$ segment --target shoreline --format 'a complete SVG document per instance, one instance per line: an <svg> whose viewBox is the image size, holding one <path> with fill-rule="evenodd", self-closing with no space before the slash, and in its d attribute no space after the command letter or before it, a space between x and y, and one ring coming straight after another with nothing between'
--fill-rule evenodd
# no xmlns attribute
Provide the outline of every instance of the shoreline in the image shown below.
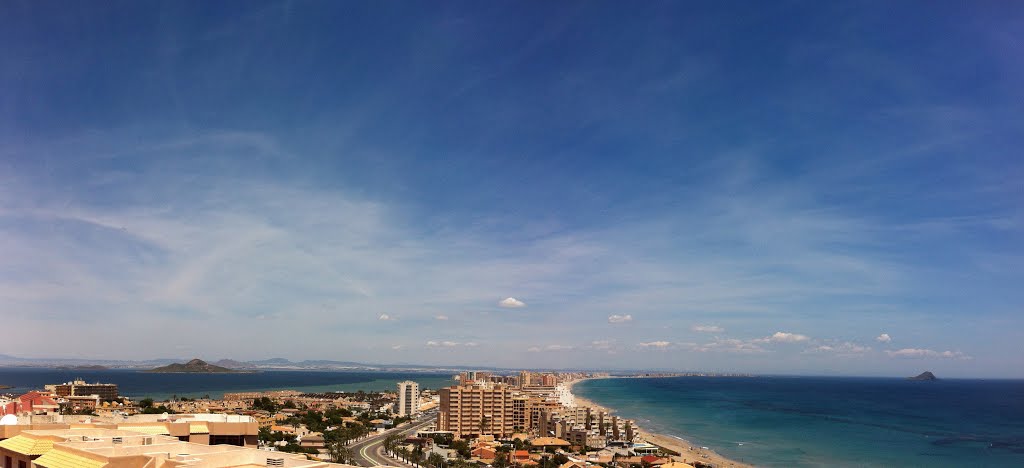
<svg viewBox="0 0 1024 468"><path fill-rule="evenodd" d="M679 453L680 455L669 458L686 463L699 462L713 465L717 467L751 468L755 465L730 459L709 448L705 449L682 437L669 434L660 434L648 431L641 426L634 420L633 425L636 429L637 437L648 443ZM614 408L609 408L579 395L572 390L576 384L584 381L609 378L622 378L620 377L590 377L572 381L567 384L567 389L573 395L574 405L579 406L589 406L595 410L611 414L616 412Z"/></svg>

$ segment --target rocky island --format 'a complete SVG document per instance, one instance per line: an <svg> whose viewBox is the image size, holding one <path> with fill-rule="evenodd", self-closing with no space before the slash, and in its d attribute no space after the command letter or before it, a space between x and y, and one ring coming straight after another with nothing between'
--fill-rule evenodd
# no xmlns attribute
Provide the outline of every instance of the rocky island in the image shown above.
<svg viewBox="0 0 1024 468"><path fill-rule="evenodd" d="M937 380L934 374L929 371L926 371L916 376L907 378L908 380L923 381L932 381Z"/></svg>
<svg viewBox="0 0 1024 468"><path fill-rule="evenodd" d="M200 359L193 359L184 364L174 363L145 371L149 373L247 373L247 371L234 370L208 363Z"/></svg>

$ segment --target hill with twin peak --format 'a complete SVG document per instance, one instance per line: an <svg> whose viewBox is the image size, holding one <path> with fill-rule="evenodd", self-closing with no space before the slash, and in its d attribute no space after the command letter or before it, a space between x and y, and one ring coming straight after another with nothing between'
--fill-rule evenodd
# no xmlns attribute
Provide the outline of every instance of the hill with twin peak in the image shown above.
<svg viewBox="0 0 1024 468"><path fill-rule="evenodd" d="M247 371L236 370L208 363L200 359L193 359L185 363L174 363L149 370L144 372L157 373L243 373Z"/></svg>

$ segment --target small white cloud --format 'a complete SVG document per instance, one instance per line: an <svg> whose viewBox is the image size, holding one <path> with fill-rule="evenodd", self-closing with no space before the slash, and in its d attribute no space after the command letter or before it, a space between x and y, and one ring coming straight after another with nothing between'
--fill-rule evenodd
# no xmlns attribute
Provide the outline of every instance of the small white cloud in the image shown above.
<svg viewBox="0 0 1024 468"><path fill-rule="evenodd" d="M389 321L393 319L387 314L381 314L378 319L378 320L383 321Z"/></svg>
<svg viewBox="0 0 1024 468"><path fill-rule="evenodd" d="M649 348L664 349L670 346L672 342L664 341L651 341L653 342L639 343L638 345L643 348Z"/></svg>
<svg viewBox="0 0 1024 468"><path fill-rule="evenodd" d="M800 334L785 332L776 332L771 336L761 340L762 342L769 341L779 343L794 343L808 341L810 337Z"/></svg>
<svg viewBox="0 0 1024 468"><path fill-rule="evenodd" d="M438 341L432 340L425 343L429 347L437 347L452 348L461 346L464 347L474 347L478 346L478 342L467 342L463 343L452 341Z"/></svg>
<svg viewBox="0 0 1024 468"><path fill-rule="evenodd" d="M570 345L552 344L553 345L548 345L545 349L549 351L555 351L570 350L574 349L574 347Z"/></svg>
<svg viewBox="0 0 1024 468"><path fill-rule="evenodd" d="M521 308L526 306L525 303L513 297L509 297L504 299L499 302L499 306L505 308Z"/></svg>
<svg viewBox="0 0 1024 468"><path fill-rule="evenodd" d="M629 313L625 315L612 315L608 317L608 323L623 323L632 321L632 317Z"/></svg>
<svg viewBox="0 0 1024 468"><path fill-rule="evenodd" d="M449 317L446 315L437 315L435 318L435 320L444 321L449 320Z"/></svg>
<svg viewBox="0 0 1024 468"><path fill-rule="evenodd" d="M390 348L393 350L400 350L404 348L404 346L402 345L394 345Z"/></svg>
<svg viewBox="0 0 1024 468"><path fill-rule="evenodd" d="M892 340L889 334L885 333L883 333L874 339L876 340L876 341L884 343L888 343Z"/></svg>
<svg viewBox="0 0 1024 468"><path fill-rule="evenodd" d="M540 352L541 350L541 348L536 346L534 346L527 349L528 352Z"/></svg>
<svg viewBox="0 0 1024 468"><path fill-rule="evenodd" d="M722 333L726 330L720 326L710 325L694 325L692 328L693 331L707 333Z"/></svg>
<svg viewBox="0 0 1024 468"><path fill-rule="evenodd" d="M614 346L614 341L610 340L596 340L591 342L591 347L595 349L606 350L610 349Z"/></svg>
<svg viewBox="0 0 1024 468"><path fill-rule="evenodd" d="M927 349L909 348L906 348L895 351L885 351L889 356L894 357L921 358L948 358L971 359L971 357L959 351L938 351Z"/></svg>

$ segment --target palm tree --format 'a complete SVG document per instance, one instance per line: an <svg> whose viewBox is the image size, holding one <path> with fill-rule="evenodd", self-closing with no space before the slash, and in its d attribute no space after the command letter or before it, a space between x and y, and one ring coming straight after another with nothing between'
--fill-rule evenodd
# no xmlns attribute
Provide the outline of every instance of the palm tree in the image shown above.
<svg viewBox="0 0 1024 468"><path fill-rule="evenodd" d="M339 441L340 442L335 442L328 445L327 449L332 462L337 463L346 463L354 461L352 450L343 443Z"/></svg>
<svg viewBox="0 0 1024 468"><path fill-rule="evenodd" d="M431 453L427 458L426 463L433 468L443 468L445 460L444 457L437 453Z"/></svg>

